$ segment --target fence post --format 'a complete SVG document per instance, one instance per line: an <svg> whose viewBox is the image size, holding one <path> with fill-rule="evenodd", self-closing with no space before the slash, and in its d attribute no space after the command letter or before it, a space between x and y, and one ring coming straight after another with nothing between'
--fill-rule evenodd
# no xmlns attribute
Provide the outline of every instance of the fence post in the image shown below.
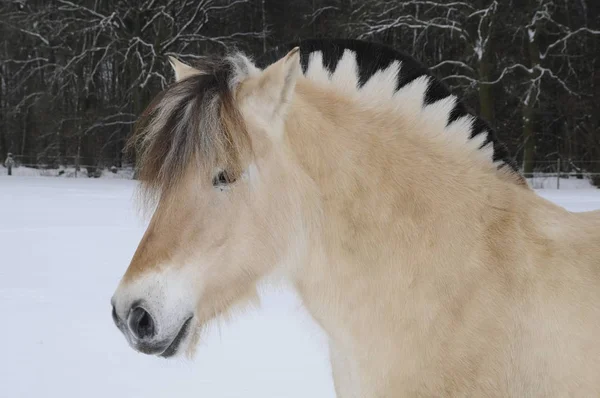
<svg viewBox="0 0 600 398"><path fill-rule="evenodd" d="M560 188L560 184L561 168L561 160L559 157L557 160L557 190L561 189Z"/></svg>
<svg viewBox="0 0 600 398"><path fill-rule="evenodd" d="M75 158L75 178L79 177L78 176L78 174L80 167L80 160L79 153L79 149L78 147L78 152L76 157Z"/></svg>
<svg viewBox="0 0 600 398"><path fill-rule="evenodd" d="M13 156L11 155L13 154L9 152L5 161L4 162L5 167L7 168L7 172L8 176L12 176L12 168L15 162Z"/></svg>

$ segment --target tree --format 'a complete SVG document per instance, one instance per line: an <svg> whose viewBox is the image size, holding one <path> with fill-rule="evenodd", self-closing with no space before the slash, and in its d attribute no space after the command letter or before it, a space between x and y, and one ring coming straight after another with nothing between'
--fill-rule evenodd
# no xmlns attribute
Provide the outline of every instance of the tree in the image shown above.
<svg viewBox="0 0 600 398"><path fill-rule="evenodd" d="M210 53L224 53L234 46L258 55L281 43L308 37L352 37L381 42L410 53L425 64L459 96L493 126L527 173L561 157L567 168L580 172L600 170L600 124L597 108L600 98L600 3L592 0L301 0L285 3L271 0L0 0L0 157L12 150L20 162L53 166L69 163L89 167L90 172L99 166L122 165L123 145L141 111L155 94L171 82L171 72L165 57L172 54L189 61Z"/></svg>

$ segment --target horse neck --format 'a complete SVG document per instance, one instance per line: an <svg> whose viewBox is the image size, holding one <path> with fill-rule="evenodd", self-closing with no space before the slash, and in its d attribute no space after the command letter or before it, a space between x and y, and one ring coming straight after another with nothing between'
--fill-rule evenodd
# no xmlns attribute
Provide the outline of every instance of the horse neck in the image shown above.
<svg viewBox="0 0 600 398"><path fill-rule="evenodd" d="M418 115L411 117L383 109L368 109L351 99L321 90L310 83L302 82L299 86L286 125L288 139L297 161L319 192L321 223L321 229L313 241L314 264L333 264L344 269L340 276L357 272L356 279L376 278L377 269L411 267L424 263L441 263L456 264L470 255L471 245L487 238L487 229L503 217L510 218L502 225L512 225L518 221L519 201L526 189L500 177L491 164L488 168L477 158L471 159L468 152L444 147L442 140L435 141L436 132L420 130L428 125L418 120ZM304 273L300 285L311 286L310 278L321 271L315 268ZM403 269L393 275L411 275L410 270ZM410 263L401 258L412 258Z"/></svg>
<svg viewBox="0 0 600 398"><path fill-rule="evenodd" d="M462 148L454 143L450 145L442 137L449 135L448 131L432 131L433 126L428 124L421 115L397 112L392 108L368 108L355 100L344 95L325 91L310 82L302 81L297 89L297 96L291 109L286 128L292 149L304 170L317 185L322 197L331 202L347 201L351 204L358 203L367 211L378 213L386 209L394 208L401 212L445 212L451 204L468 203L471 212L475 203L489 204L490 194L501 201L503 197L511 196L513 189L524 189L497 171L491 161L487 162L473 153L472 148Z"/></svg>

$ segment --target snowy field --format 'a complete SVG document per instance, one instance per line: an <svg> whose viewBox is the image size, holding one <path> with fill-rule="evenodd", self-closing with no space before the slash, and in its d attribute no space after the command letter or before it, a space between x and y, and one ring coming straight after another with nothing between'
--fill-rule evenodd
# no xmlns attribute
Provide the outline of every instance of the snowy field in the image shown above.
<svg viewBox="0 0 600 398"><path fill-rule="evenodd" d="M203 341L194 360L166 360L135 353L111 321L109 300L143 233L145 224L135 211L132 199L135 181L123 179L104 179L0 176L0 313L2 317L0 367L0 398L30 397L67 398L169 397L252 398L334 397L325 339L321 331L312 323L294 295L287 291L264 291L262 308L244 313L228 323L212 329ZM582 211L600 208L600 190L591 189L539 190L545 197L571 210Z"/></svg>

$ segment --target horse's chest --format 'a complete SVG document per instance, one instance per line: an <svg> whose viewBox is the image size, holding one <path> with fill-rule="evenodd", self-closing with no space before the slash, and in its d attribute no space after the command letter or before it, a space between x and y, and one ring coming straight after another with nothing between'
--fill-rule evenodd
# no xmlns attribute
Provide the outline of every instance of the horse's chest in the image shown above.
<svg viewBox="0 0 600 398"><path fill-rule="evenodd" d="M330 341L330 358L332 370L332 374L337 398L358 398L364 396L360 383L361 377L357 362L352 358L346 350Z"/></svg>

